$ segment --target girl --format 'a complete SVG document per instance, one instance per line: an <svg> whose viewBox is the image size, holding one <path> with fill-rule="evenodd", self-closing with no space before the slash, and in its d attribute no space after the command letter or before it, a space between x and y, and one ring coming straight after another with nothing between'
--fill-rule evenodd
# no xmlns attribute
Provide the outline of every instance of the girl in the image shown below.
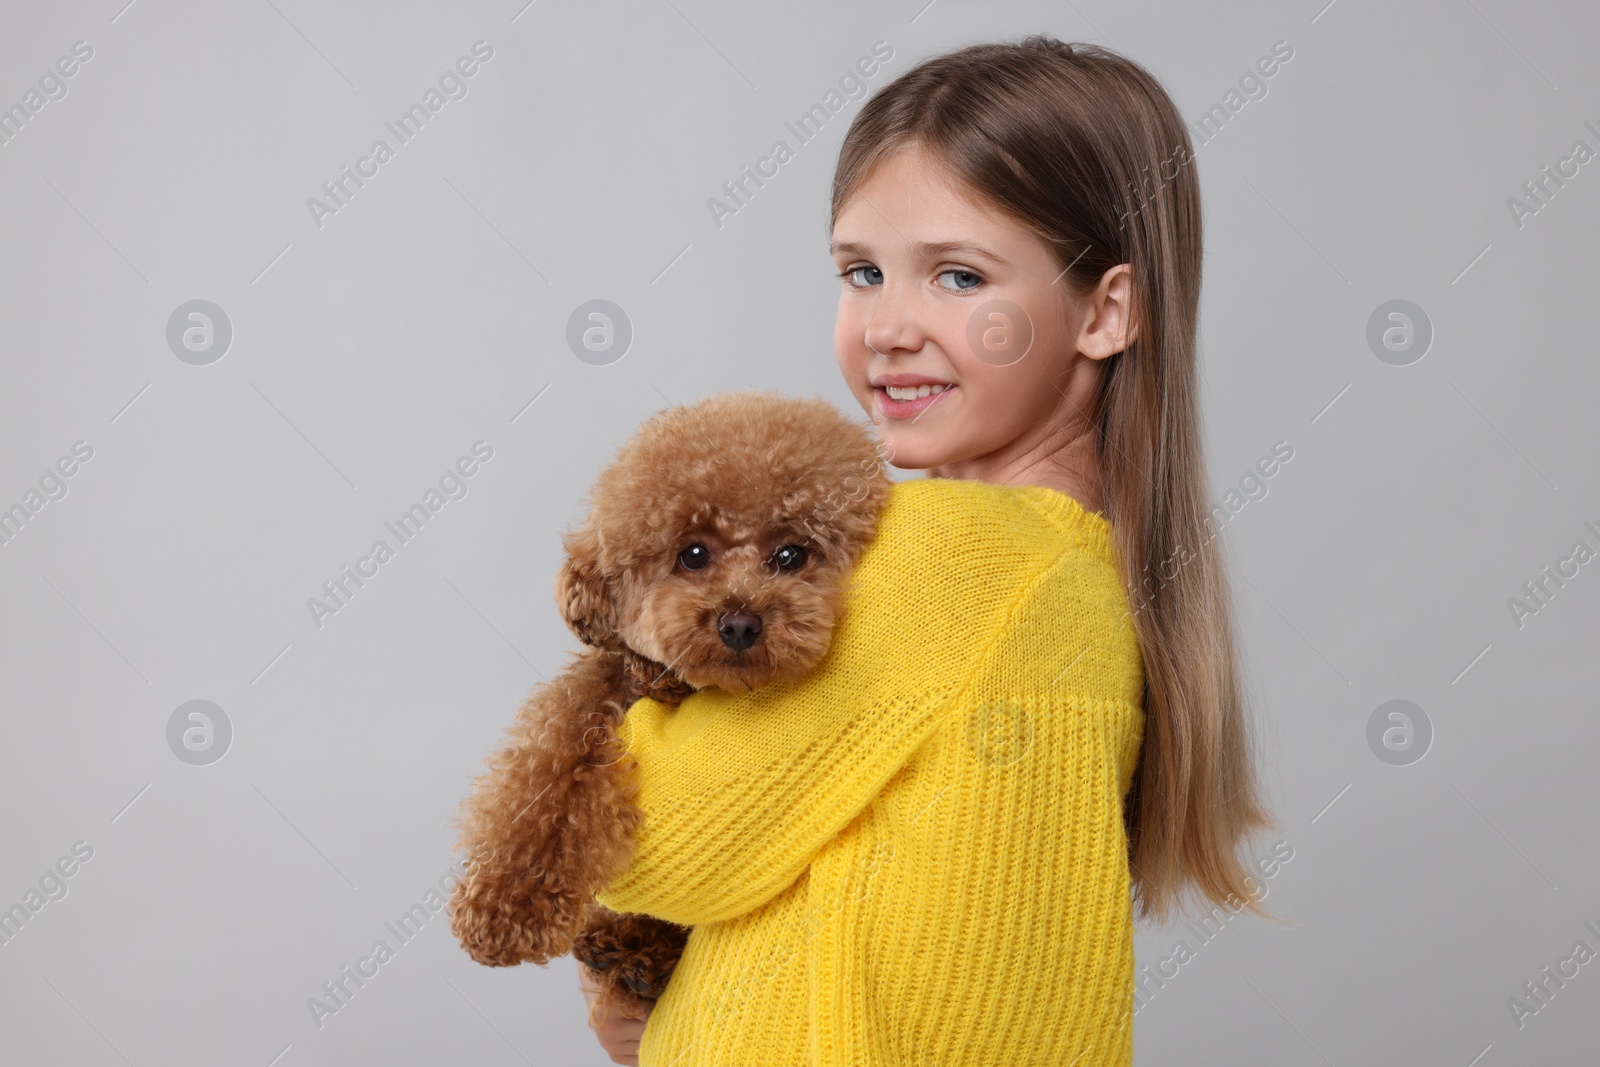
<svg viewBox="0 0 1600 1067"><path fill-rule="evenodd" d="M1260 799L1235 656L1227 583L1209 525L1197 408L1195 337L1201 265L1201 211L1188 134L1169 96L1145 69L1109 50L1035 35L1017 44L979 44L922 62L869 98L844 139L832 189L832 251L842 282L834 347L848 387L873 418L890 461L929 476L896 483L824 662L804 680L736 696L704 689L673 710L650 699L632 705L621 729L636 763L645 820L633 863L599 899L608 906L694 926L677 971L645 1020L591 1020L615 1062L653 1066L1131 1064L1134 917L1166 920L1190 895L1265 915L1237 849L1250 833L1274 825Z"/></svg>

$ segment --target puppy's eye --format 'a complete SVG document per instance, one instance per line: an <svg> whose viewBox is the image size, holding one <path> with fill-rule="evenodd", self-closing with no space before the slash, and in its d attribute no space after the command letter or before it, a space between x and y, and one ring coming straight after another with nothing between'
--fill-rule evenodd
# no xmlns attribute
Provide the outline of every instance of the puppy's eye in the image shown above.
<svg viewBox="0 0 1600 1067"><path fill-rule="evenodd" d="M708 565L711 557L710 552L703 544L696 543L682 550L678 556L678 561L686 570L699 570Z"/></svg>
<svg viewBox="0 0 1600 1067"><path fill-rule="evenodd" d="M807 551L799 545L786 545L777 550L772 557L772 561L780 570L790 572L800 570L804 565L807 558Z"/></svg>

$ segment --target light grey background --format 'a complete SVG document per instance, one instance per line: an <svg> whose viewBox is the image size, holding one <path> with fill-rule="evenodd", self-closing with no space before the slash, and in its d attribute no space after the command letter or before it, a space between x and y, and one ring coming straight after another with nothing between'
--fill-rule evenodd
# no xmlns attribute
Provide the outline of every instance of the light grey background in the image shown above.
<svg viewBox="0 0 1600 1067"><path fill-rule="evenodd" d="M78 840L94 855L0 952L0 1058L9 1064L600 1063L570 960L504 970L473 964L438 915L320 1029L306 1003L444 875L454 806L529 688L575 646L551 604L560 540L596 470L642 418L663 406L746 385L822 395L852 410L830 346L838 283L825 251L828 181L854 101L719 230L705 203L776 140L880 39L894 50L872 88L936 51L1039 31L1113 46L1151 68L1193 124L1280 40L1294 55L1198 154L1208 243L1201 329L1207 446L1216 501L1281 440L1295 452L1224 533L1272 799L1294 858L1262 883L1290 927L1237 918L1207 944L1184 925L1138 931L1139 965L1154 969L1181 939L1195 952L1135 1016L1140 1064L1592 1064L1600 1038L1600 962L1590 962L1519 1028L1507 1002L1600 928L1595 707L1600 564L1588 564L1519 629L1507 601L1600 526L1595 302L1600 163L1589 163L1519 228L1506 202L1581 140L1600 150L1599 13L1575 2L1042 3L732 4L695 0L323 4L300 0L8 3L0 17L0 106L10 106L80 39L93 56L0 152L1 508L18 503L78 440L94 455L1 551L1 906L11 906ZM480 440L494 458L334 616L313 623L307 603ZM480 39L494 58L320 228L307 205ZM595 367L567 349L568 315L592 298L618 303L636 332L622 360ZM1368 316L1394 298L1419 304L1436 334L1421 361L1394 367L1367 347ZM1435 731L1423 760L1393 767L1368 748L1368 718L1390 699L1414 701ZM192 766L168 750L168 717L196 698L224 708L234 735L221 761ZM220 361L194 367L167 347L168 316L196 298L224 309L234 338Z"/></svg>

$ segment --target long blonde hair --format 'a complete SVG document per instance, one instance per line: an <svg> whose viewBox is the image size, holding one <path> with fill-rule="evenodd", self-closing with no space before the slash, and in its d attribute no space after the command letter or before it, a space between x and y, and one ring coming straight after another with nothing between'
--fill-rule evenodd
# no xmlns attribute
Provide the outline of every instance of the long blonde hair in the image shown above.
<svg viewBox="0 0 1600 1067"><path fill-rule="evenodd" d="M1211 525L1199 420L1196 336L1202 261L1201 208L1190 137L1171 98L1148 70L1109 49L1034 35L1016 43L981 43L922 61L867 99L843 140L833 183L830 226L859 184L882 159L913 145L928 152L981 195L1053 246L1072 291L1086 295L1115 264L1131 264L1136 339L1106 361L1093 411L1081 413L1097 428L1105 505L1145 667L1145 726L1140 761L1123 809L1138 917L1165 921L1194 891L1210 901L1276 919L1249 890L1258 884L1237 849L1252 832L1277 825L1262 800L1242 691L1227 576Z"/></svg>

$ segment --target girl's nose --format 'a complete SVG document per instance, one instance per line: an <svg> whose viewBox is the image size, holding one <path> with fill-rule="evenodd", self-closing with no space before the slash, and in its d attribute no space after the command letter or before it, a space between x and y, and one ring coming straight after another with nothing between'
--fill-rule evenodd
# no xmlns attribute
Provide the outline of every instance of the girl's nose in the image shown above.
<svg viewBox="0 0 1600 1067"><path fill-rule="evenodd" d="M894 305L888 300L881 298L879 304L874 309L866 329L864 340L869 349L880 355L889 355L897 351L906 352L918 351L922 346L923 335L915 320L913 313Z"/></svg>

